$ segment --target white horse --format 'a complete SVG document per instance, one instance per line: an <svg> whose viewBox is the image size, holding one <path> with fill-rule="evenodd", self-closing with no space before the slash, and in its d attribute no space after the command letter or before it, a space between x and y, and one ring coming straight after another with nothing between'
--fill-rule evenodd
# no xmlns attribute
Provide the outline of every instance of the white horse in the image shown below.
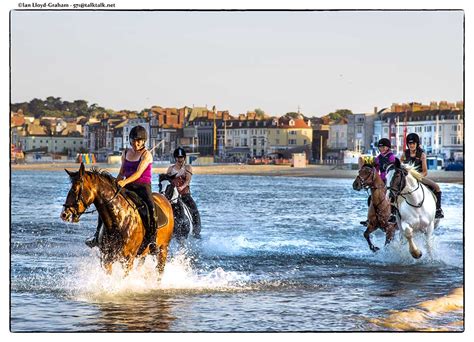
<svg viewBox="0 0 474 342"><path fill-rule="evenodd" d="M194 229L193 224L191 212L187 205L183 202L179 193L176 187L171 183L171 179L174 177L163 174L160 174L159 183L160 193L162 193L162 181L168 181L169 183L166 187L163 193L170 203L172 207L174 216L175 223L174 228L174 235L179 242L182 243L189 237L191 231Z"/></svg>
<svg viewBox="0 0 474 342"><path fill-rule="evenodd" d="M431 239L433 231L439 224L439 219L435 219L436 205L436 201L435 197L428 187L421 183L422 176L410 165L401 165L397 158L395 163L390 165L387 169L386 182L388 191L386 195L392 198L399 212L397 219L397 223L408 242L411 255L417 259L421 257L422 253L413 241L413 236L415 232L422 232L425 234L427 250L431 258L432 255Z"/></svg>

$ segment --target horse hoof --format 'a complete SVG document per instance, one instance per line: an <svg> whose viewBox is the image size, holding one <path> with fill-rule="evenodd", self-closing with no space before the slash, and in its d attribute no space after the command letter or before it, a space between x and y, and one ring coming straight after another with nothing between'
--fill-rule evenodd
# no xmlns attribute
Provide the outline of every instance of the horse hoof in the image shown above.
<svg viewBox="0 0 474 342"><path fill-rule="evenodd" d="M420 259L422 256L422 252L420 251L419 255L414 255L412 256L416 259Z"/></svg>
<svg viewBox="0 0 474 342"><path fill-rule="evenodd" d="M374 253L378 251L380 248L379 248L375 246L372 248L371 249Z"/></svg>

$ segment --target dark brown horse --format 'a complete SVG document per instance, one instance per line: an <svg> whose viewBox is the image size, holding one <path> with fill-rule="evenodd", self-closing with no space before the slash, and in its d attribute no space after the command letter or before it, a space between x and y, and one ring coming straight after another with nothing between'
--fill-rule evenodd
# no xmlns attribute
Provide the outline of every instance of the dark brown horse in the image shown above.
<svg viewBox="0 0 474 342"><path fill-rule="evenodd" d="M379 228L386 233L386 237L385 244L387 245L393 238L396 228L396 223L391 223L388 221L390 217L391 211L390 203L386 197L386 186L375 168L369 165L363 165L359 171L357 176L353 183L353 189L359 191L362 189L370 189L371 197L368 213L368 219L367 228L364 233L370 249L374 252L380 249L371 243L370 234Z"/></svg>
<svg viewBox="0 0 474 342"><path fill-rule="evenodd" d="M145 228L138 210L138 206L133 202L131 195L126 189L119 188L114 177L106 171L94 170L86 171L82 162L79 171L73 172L66 170L70 178L72 184L67 196L61 215L63 221L78 222L80 217L90 205L94 204L103 225L99 235L99 247L101 254L101 264L109 275L112 270L112 264L117 261L121 262L127 275L131 269L135 258L139 257L143 258L150 252L148 246L138 255L139 250L145 235ZM153 193L155 203L158 215L158 227L156 241L157 249L157 267L160 277L164 270L168 251L168 246L172 236L174 224L173 211L167 199L161 194Z"/></svg>

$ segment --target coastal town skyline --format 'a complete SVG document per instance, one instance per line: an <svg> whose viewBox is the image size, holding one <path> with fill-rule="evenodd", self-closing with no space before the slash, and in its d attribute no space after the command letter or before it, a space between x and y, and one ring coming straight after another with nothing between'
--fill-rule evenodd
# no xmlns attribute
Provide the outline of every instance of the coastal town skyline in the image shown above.
<svg viewBox="0 0 474 342"><path fill-rule="evenodd" d="M235 114L260 109L271 115L300 111L309 117L320 117L340 109L348 109L355 113L366 113L391 104L415 102L428 104L432 101L444 100L454 103L463 99L463 11L381 11L225 12L139 12L29 12L13 11L11 15L12 103L24 102L53 95L68 100L81 99L118 111L123 109L138 111L156 105L164 107L215 107Z"/></svg>

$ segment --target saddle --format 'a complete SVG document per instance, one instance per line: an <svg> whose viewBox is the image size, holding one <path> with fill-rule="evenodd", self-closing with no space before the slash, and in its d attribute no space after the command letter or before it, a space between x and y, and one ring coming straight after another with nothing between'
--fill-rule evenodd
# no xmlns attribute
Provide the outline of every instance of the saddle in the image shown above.
<svg viewBox="0 0 474 342"><path fill-rule="evenodd" d="M123 194L127 196L133 202L137 209L143 222L150 228L150 220L148 206L144 200L134 192L127 189L123 189ZM168 220L161 208L154 203L155 207L155 213L156 217L155 219L157 226L157 230L167 224Z"/></svg>

